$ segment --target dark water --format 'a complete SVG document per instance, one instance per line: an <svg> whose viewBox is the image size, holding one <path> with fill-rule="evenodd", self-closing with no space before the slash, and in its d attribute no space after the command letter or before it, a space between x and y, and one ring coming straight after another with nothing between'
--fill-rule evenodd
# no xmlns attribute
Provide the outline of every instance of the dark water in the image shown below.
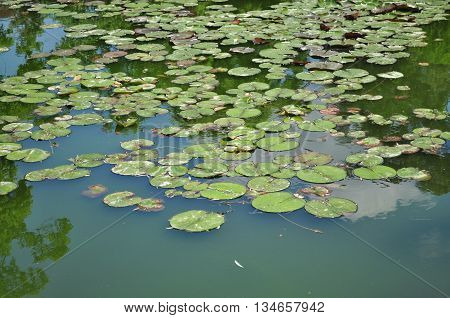
<svg viewBox="0 0 450 318"><path fill-rule="evenodd" d="M144 136L155 140L162 153L170 151L170 147L199 142L195 138L182 140L180 145L167 145L151 134L150 128L187 124L175 113L171 113L142 121L138 127L119 130L112 126L73 127L70 137L57 139L58 147L52 148L49 142L24 141L23 146L34 146L55 152L50 158L41 163L23 164L0 159L0 179L17 181L20 188L7 196L0 197L0 294L7 296L77 297L391 297L441 297L450 294L450 237L448 155L415 154L386 160L386 165L396 168L412 166L431 171L432 179L425 182L374 183L352 179L342 180L332 194L357 201L360 210L353 216L334 220L317 219L302 210L282 216L258 213L248 204L242 204L238 200L229 205L199 199L165 198L163 190L150 187L147 178L124 177L111 173L109 164L93 169L90 177L71 181L48 181L33 183L23 181L23 176L30 171L67 163L67 159L81 153L115 153L121 151L119 142ZM405 77L397 80L379 80L364 87L364 91L384 96L383 100L347 105L386 116L394 114L410 114L412 109L422 107L448 110L450 57L448 46L449 36L449 22L439 22L426 27L429 46L409 50L412 56L391 66L375 66L357 62L353 67L364 68L372 74L393 70L404 73ZM0 46L13 44L10 51L0 55L0 75L10 76L44 68L44 61L27 59L33 53L85 44L97 44L90 39L76 40L65 38L62 28L43 30L36 26L46 23L71 23L71 18L45 19L33 13L22 15L0 9ZM117 209L106 207L99 198L93 199L80 195L88 186L99 183L107 186L109 192L128 190L145 197L157 197L165 199L166 208L162 213L138 214L127 208ZM227 213L226 222L219 231L194 235L165 229L171 216L181 211L198 208ZM342 161L350 151L362 151L362 147L352 144L345 138L333 138L321 133L311 133L303 139L303 148L334 154L334 162ZM135 77L144 74L145 64L123 60L108 66L111 72L124 71ZM1 104L0 113L14 115L33 120L33 107ZM279 1L229 1L244 11L264 8ZM362 126L372 137L405 133L400 128L367 126ZM228 67L251 65L251 59L255 55L231 58L213 65ZM236 80L218 76L223 91L249 80ZM449 122L433 123L417 120L411 120L411 125L445 129ZM112 28L127 28L127 24L119 17L108 20ZM106 48L104 44L99 44L98 51L75 56L87 61ZM258 120L274 118L277 105L266 110ZM325 234L317 234L304 230L287 220L320 230ZM163 73L165 69L162 64L152 67L150 77ZM412 90L405 93L394 89L398 85L408 85ZM291 81L286 84L274 81L271 86L297 87ZM239 269L233 261L238 260L246 269ZM418 62L427 62L430 66L419 66ZM303 185L299 182L291 187L295 189ZM406 99L398 99L398 95L407 95Z"/></svg>

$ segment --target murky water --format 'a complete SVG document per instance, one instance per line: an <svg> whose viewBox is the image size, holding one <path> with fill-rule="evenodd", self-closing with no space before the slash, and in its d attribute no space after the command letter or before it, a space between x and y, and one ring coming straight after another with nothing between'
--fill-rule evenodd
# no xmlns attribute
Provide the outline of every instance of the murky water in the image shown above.
<svg viewBox="0 0 450 318"><path fill-rule="evenodd" d="M57 139L57 148L49 142L23 141L24 146L36 146L50 151L54 154L42 163L15 163L0 157L1 180L16 180L20 188L7 196L0 197L0 294L8 296L77 297L392 297L436 297L450 294L450 232L448 171L450 163L446 154L439 156L421 153L386 160L386 164L395 168L411 166L430 171L433 179L423 182L363 182L354 178L339 182L332 194L354 200L360 208L356 214L335 220L318 219L302 211L281 215L257 213L250 205L235 199L228 205L201 199L165 198L162 190L151 187L146 178L124 177L111 173L109 164L93 169L90 177L71 181L49 181L30 183L22 180L26 172L67 163L67 159L81 153L98 152L106 154L120 152L119 142L145 136L154 140L161 153L170 152L172 148L198 142L197 138L185 139L170 144L151 134L151 129L175 124L187 125L174 111L164 115L141 121L138 127L119 129L111 125L101 126L73 127L70 137ZM374 66L358 61L354 66L376 73L397 70L406 76L397 80L380 80L365 86L363 91L384 96L383 100L349 104L387 117L393 114L410 114L413 108L424 107L448 111L450 58L448 46L449 36L449 22L438 22L425 27L428 37L428 47L409 49L411 57L400 61L393 66ZM0 55L0 76L20 75L28 71L41 69L45 62L40 59L28 59L32 53L51 51L56 48L68 48L78 44L98 44L98 52L77 53L86 62L104 49L105 44L65 38L62 28L42 30L40 24L69 23L71 18L45 19L35 13L17 14L0 7L0 45L12 43L11 50ZM141 196L165 199L166 207L162 213L137 214L130 209L115 209L105 206L100 198L87 198L80 193L92 184L104 184L110 192L128 190ZM181 211L198 208L227 213L227 223L218 231L193 235L185 232L167 230L169 217ZM310 133L303 137L302 148L333 154L334 162L342 161L349 152L363 149L343 137L334 138L324 133ZM132 76L141 76L148 64L122 60L107 66L111 72L125 71ZM33 107L0 104L0 113L33 120ZM384 128L363 123L362 128L372 136L397 135L404 133L406 128L389 126ZM256 53L215 62L214 66L222 67L249 66ZM244 11L263 8L279 1L229 1ZM247 81L218 75L221 84L219 91L225 91ZM257 121L276 117L277 104L265 110ZM127 23L118 16L110 21L114 28L127 28ZM162 63L151 68L150 77L165 72ZM322 230L323 234L316 234L298 227L295 223ZM296 83L272 81L271 86L295 87ZM445 129L448 122L427 123L427 127ZM408 85L412 90L405 93L394 89L398 85ZM416 128L424 124L418 118L409 123ZM290 187L295 190L305 185L298 181ZM246 269L238 268L233 261L238 260ZM424 61L429 66L419 66Z"/></svg>

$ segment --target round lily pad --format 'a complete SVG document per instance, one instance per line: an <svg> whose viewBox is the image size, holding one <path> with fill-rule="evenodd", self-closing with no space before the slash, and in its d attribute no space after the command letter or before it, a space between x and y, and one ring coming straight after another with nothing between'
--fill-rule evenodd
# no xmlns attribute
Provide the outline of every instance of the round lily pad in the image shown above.
<svg viewBox="0 0 450 318"><path fill-rule="evenodd" d="M207 231L218 228L225 223L224 216L218 213L214 212L210 212L202 210L191 210L177 214L170 219L169 222L172 228L189 232L200 232Z"/></svg>
<svg viewBox="0 0 450 318"><path fill-rule="evenodd" d="M305 208L307 212L320 218L336 218L341 216L347 213L352 213L356 212L358 208L357 204L350 200L341 198L334 197L326 200L312 200L307 202Z"/></svg>
<svg viewBox="0 0 450 318"><path fill-rule="evenodd" d="M317 183L321 184L330 183L342 180L346 178L347 174L345 170L337 167L331 166L324 165L320 166L316 166L309 169L303 169L297 172L297 177L302 180L308 182L313 183Z"/></svg>
<svg viewBox="0 0 450 318"><path fill-rule="evenodd" d="M230 108L226 113L227 116L238 118L247 118L256 117L260 115L261 115L261 111L259 109L253 108Z"/></svg>
<svg viewBox="0 0 450 318"><path fill-rule="evenodd" d="M267 137L262 139L261 139L257 142L257 146L262 149L269 151L279 152L280 151L286 151L294 149L298 147L299 143L296 141L287 139L280 137Z"/></svg>
<svg viewBox="0 0 450 318"><path fill-rule="evenodd" d="M127 162L123 162L119 163L112 168L111 171L116 174L128 176L135 176L150 175L155 165L154 163L147 161L125 161Z"/></svg>
<svg viewBox="0 0 450 318"><path fill-rule="evenodd" d="M428 180L432 177L431 176L429 172L425 170L419 170L418 168L412 167L405 167L407 168L402 168L397 171L398 178L399 177L403 179L411 179L419 181L424 181Z"/></svg>
<svg viewBox="0 0 450 318"><path fill-rule="evenodd" d="M168 188L168 189L180 187L189 182L189 179L180 177L176 177L168 175L160 175L154 177L150 180L150 184L153 186L163 188Z"/></svg>
<svg viewBox="0 0 450 318"><path fill-rule="evenodd" d="M279 165L276 164L271 162L256 163L250 162L245 162L240 164L235 167L235 172L236 172L241 175L249 177L254 177L268 175L277 172L279 169Z"/></svg>
<svg viewBox="0 0 450 318"><path fill-rule="evenodd" d="M257 209L264 212L277 213L291 212L302 208L305 204L305 200L295 197L292 193L286 192L276 192L274 193L270 193L257 196L252 202L252 206Z"/></svg>
<svg viewBox="0 0 450 318"><path fill-rule="evenodd" d="M137 205L137 210L141 211L150 212L160 211L164 209L164 204L162 200L158 199L150 198L146 198L148 199L142 199Z"/></svg>
<svg viewBox="0 0 450 318"><path fill-rule="evenodd" d="M7 181L1 181L0 184L0 195L5 195L15 190L18 186L16 183Z"/></svg>
<svg viewBox="0 0 450 318"><path fill-rule="evenodd" d="M372 154L360 153L356 153L358 154L353 154L346 157L346 162L350 163L351 164L358 164L362 166L368 167L382 164L384 160L383 159L382 157Z"/></svg>
<svg viewBox="0 0 450 318"><path fill-rule="evenodd" d="M137 140L133 140L122 142L120 143L121 147L126 150L133 151L141 149L143 147L149 147L155 144L154 143L154 142L150 140L144 139L135 139Z"/></svg>
<svg viewBox="0 0 450 318"><path fill-rule="evenodd" d="M375 165L377 166L364 167L358 168L353 171L354 174L359 177L363 179L373 180L384 179L395 177L397 173L395 169L386 166L380 165Z"/></svg>
<svg viewBox="0 0 450 318"><path fill-rule="evenodd" d="M29 148L31 149L16 150L18 151L10 152L6 157L6 159L11 160L21 160L25 162L29 162L29 163L42 161L46 159L50 156L50 152L35 148Z"/></svg>
<svg viewBox="0 0 450 318"><path fill-rule="evenodd" d="M211 200L229 200L237 198L245 194L246 192L246 187L239 184L227 182L216 182L218 183L213 183L209 185L207 189L200 191L201 196L207 198Z"/></svg>
<svg viewBox="0 0 450 318"><path fill-rule="evenodd" d="M141 202L142 200L143 199L137 196L133 193L128 191L124 191L122 192L118 192L112 193L104 197L103 202L107 205L113 207L125 207L135 205Z"/></svg>
<svg viewBox="0 0 450 318"><path fill-rule="evenodd" d="M321 153L312 151L308 151L306 152L301 154L295 157L294 158L295 161L303 164L306 166L314 166L325 165L331 162L332 160L332 156L328 154Z"/></svg>
<svg viewBox="0 0 450 318"><path fill-rule="evenodd" d="M269 177L264 176L262 177L257 177L250 180L247 185L250 189L255 191L262 192L276 192L281 191L289 187L290 186L290 182L288 180Z"/></svg>
<svg viewBox="0 0 450 318"><path fill-rule="evenodd" d="M242 77L252 76L257 74L261 72L261 70L257 68L250 68L242 67L238 67L229 70L228 73L230 75Z"/></svg>

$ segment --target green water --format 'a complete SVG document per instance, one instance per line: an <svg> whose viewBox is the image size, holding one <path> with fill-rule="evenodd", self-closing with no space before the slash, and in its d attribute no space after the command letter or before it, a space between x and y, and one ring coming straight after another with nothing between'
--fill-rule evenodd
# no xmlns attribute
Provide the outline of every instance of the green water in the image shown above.
<svg viewBox="0 0 450 318"><path fill-rule="evenodd" d="M172 110L168 114L141 121L138 127L119 129L113 125L73 127L70 137L57 139L57 148L49 142L23 141L24 146L36 146L54 152L50 158L41 163L16 163L0 158L0 179L17 181L20 187L10 195L0 197L0 296L83 297L440 297L450 295L450 237L448 155L415 154L386 160L386 164L395 168L411 166L430 171L432 179L425 182L363 182L354 178L339 182L340 187L332 189L334 195L354 200L360 208L356 214L335 220L317 219L302 210L282 216L260 213L238 199L227 205L202 199L165 198L162 190L151 187L146 178L125 177L112 174L108 165L93 169L90 177L71 181L49 181L30 183L22 180L26 172L67 163L67 159L81 153L98 152L106 154L120 152L120 141L144 137L154 139L161 154L198 141L197 137L170 143L151 133L151 128L188 124ZM429 46L409 50L412 56L391 66L374 66L359 61L353 65L375 73L397 70L406 76L397 80L380 80L365 86L363 91L383 95L383 100L344 105L387 116L394 114L410 114L413 108L422 107L448 110L450 58L449 41L449 21L425 25ZM71 23L70 18L45 19L34 13L20 14L0 8L0 44L13 44L10 51L0 55L0 76L11 76L43 68L45 61L26 58L34 53L96 42L65 38L62 28L43 30L37 27L43 23ZM80 194L91 184L104 184L110 192L129 190L143 197L157 197L165 200L166 209L159 213L138 214L127 208L115 209L105 206L99 198L91 199ZM219 231L193 234L165 229L171 216L181 211L198 208L226 213L226 222ZM335 138L323 133L309 133L302 139L302 148L333 154L334 162L343 161L348 153L360 151L362 147L352 144L344 137ZM107 66L111 72L125 71L132 76L141 76L148 64L122 60ZM33 107L1 104L0 113L33 120ZM251 66L257 52L212 63L217 67ZM401 135L408 129L394 126L385 127L363 124L370 136ZM264 8L279 1L229 1L243 11ZM219 92L232 88L245 81L218 75L220 82ZM96 24L111 24L112 29L130 27L119 16ZM279 105L275 103L252 123L274 118ZM151 76L161 74L166 70L163 63L151 67ZM271 81L272 86L297 87L298 82ZM289 221L321 230L324 234L316 234L302 229ZM434 123L426 122L426 127L446 129L448 121ZM75 55L87 62L98 52ZM425 126L424 120L412 119L409 124L413 127ZM408 85L412 90L405 93L394 89L398 85ZM295 190L305 185L299 181L290 187ZM99 52L106 49L105 44L99 44ZM429 66L419 66L418 62L428 62ZM234 259L246 268L236 267Z"/></svg>

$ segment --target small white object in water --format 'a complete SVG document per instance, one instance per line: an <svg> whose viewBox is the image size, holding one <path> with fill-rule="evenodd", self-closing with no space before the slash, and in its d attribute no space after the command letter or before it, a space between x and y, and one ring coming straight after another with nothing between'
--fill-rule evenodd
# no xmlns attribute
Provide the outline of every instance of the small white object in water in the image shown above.
<svg viewBox="0 0 450 318"><path fill-rule="evenodd" d="M234 260L235 265L241 268L245 268L236 260Z"/></svg>

